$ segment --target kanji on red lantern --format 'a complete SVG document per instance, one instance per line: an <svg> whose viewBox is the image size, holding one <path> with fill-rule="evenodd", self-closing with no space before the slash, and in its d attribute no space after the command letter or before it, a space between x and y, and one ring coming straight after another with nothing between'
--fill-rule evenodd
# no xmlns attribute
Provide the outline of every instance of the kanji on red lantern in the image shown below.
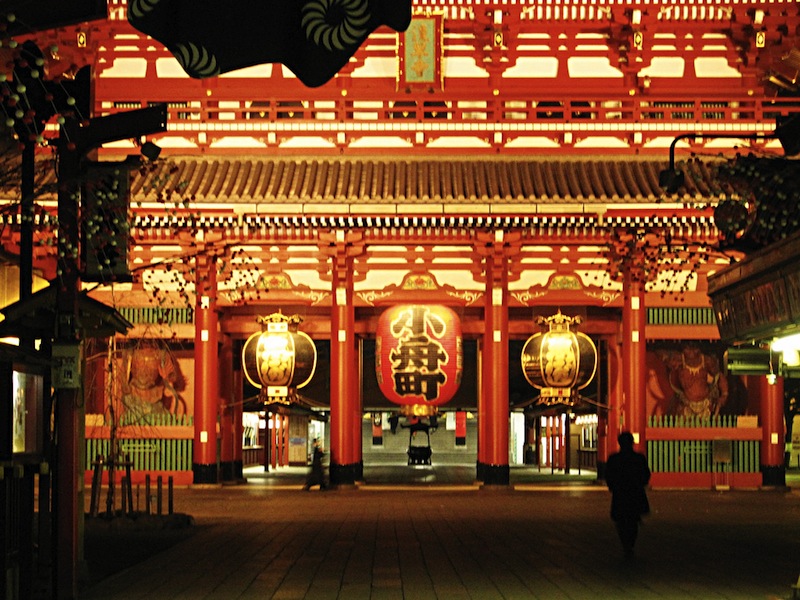
<svg viewBox="0 0 800 600"><path fill-rule="evenodd" d="M418 405L437 406L445 403L451 399L459 387L463 368L463 353L460 321L454 311L445 306L433 305L400 305L387 310L380 317L377 330L376 349L376 372L380 389L389 400L401 405Z"/></svg>

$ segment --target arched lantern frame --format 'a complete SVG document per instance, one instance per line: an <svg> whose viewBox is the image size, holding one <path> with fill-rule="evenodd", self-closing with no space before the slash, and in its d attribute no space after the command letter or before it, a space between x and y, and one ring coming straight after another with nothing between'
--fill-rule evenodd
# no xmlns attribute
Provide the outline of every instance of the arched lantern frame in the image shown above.
<svg viewBox="0 0 800 600"><path fill-rule="evenodd" d="M297 389L305 386L312 380L316 367L317 355L315 343L306 333L297 330L302 318L297 315L286 316L279 312L257 319L261 326L261 331L253 334L245 342L242 349L242 362L244 375L248 382L259 390L259 399L266 404L274 403L291 404Z"/></svg>
<svg viewBox="0 0 800 600"><path fill-rule="evenodd" d="M560 310L556 314L549 317L537 317L537 324L545 330L532 335L523 346L520 359L524 376L528 383L540 391L538 403L548 406L562 405L573 406L580 397L579 392L592 382L596 373L598 360L597 348L593 340L584 333L573 331L571 326L580 324L582 320L579 316L571 317L562 314Z"/></svg>

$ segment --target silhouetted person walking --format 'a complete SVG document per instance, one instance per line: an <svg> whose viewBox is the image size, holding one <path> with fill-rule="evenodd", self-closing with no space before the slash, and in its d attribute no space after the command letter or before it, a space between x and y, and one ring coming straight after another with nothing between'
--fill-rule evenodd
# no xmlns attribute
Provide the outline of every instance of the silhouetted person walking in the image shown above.
<svg viewBox="0 0 800 600"><path fill-rule="evenodd" d="M312 486L319 485L321 490L325 490L327 488L327 484L325 478L323 463L322 462L324 454L318 439L314 439L313 446L312 464L305 483L304 490L308 491Z"/></svg>
<svg viewBox="0 0 800 600"><path fill-rule="evenodd" d="M611 518L615 523L622 546L626 556L631 557L638 533L638 528L642 515L649 513L649 504L645 489L650 479L650 472L646 457L633 449L634 439L630 432L621 432L618 437L620 451L609 456L606 467L606 483L612 494L611 509Z"/></svg>

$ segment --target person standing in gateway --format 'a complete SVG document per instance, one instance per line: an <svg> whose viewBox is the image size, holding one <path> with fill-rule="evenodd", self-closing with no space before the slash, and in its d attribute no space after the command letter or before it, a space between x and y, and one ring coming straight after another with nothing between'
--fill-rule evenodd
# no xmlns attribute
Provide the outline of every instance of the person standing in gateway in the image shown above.
<svg viewBox="0 0 800 600"><path fill-rule="evenodd" d="M327 484L324 471L323 460L324 455L319 438L313 439L313 446L312 463L303 489L307 491L313 486L319 485L321 491L327 489Z"/></svg>
<svg viewBox="0 0 800 600"><path fill-rule="evenodd" d="M649 503L645 488L650 480L650 471L645 455L634 450L634 436L625 430L618 435L619 452L609 456L606 467L606 483L612 494L611 509L611 517L615 524L626 557L631 557L638 534L638 528L642 515L649 514Z"/></svg>

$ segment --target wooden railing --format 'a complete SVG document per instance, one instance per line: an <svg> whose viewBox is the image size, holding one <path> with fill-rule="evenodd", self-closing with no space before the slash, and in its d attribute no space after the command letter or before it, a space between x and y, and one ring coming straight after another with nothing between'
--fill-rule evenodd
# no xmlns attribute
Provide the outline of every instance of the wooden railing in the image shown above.
<svg viewBox="0 0 800 600"><path fill-rule="evenodd" d="M153 477L160 475L173 476L176 484L185 485L192 483L192 466L194 429L190 418L170 415L149 415L146 423L119 427L115 434L118 441L120 456L119 461L131 461L132 484L142 483L148 473ZM90 418L86 427L85 454L85 464L89 467L101 457L105 459L112 455L111 440L111 427L95 424L96 420ZM86 470L87 481L91 478L91 470ZM119 471L115 476L120 477L123 473ZM107 478L107 472L102 475Z"/></svg>
<svg viewBox="0 0 800 600"><path fill-rule="evenodd" d="M731 442L731 451L730 462L718 462L714 460L714 442L720 442L716 440L649 440L648 445L648 455L651 471L656 472L705 473L721 472L754 473L759 472L759 441L753 440L722 440Z"/></svg>
<svg viewBox="0 0 800 600"><path fill-rule="evenodd" d="M363 94L359 100L337 97L309 101L306 90L282 90L280 98L261 99L251 94L224 101L194 96L194 90L186 89L182 101L175 90L161 98L156 90L138 98L136 80L128 80L125 90L100 89L106 100L98 114L109 114L158 102L169 102L168 136L185 138L179 149L182 154L207 152L213 147L214 155L240 153L246 148L251 153L309 154L371 153L380 147L398 154L417 153L483 153L501 151L511 154L551 154L555 148L586 154L582 144L589 144L593 149L628 154L633 150L653 154L664 154L663 142L688 132L707 133L708 138L695 138L691 150L718 153L722 148L712 134L737 134L770 133L775 129L776 117L798 114L797 102L743 97L722 101L715 99L680 101L668 98L634 98L621 100L578 98L564 92L556 99L469 98L455 89L440 93L436 106L390 91L373 98Z"/></svg>
<svg viewBox="0 0 800 600"><path fill-rule="evenodd" d="M193 439L185 439L141 438L120 441L120 452L131 461L133 470L152 473L162 471L192 471L192 453ZM86 438L86 454L87 464L91 464L99 456L107 457L110 453L110 439Z"/></svg>
<svg viewBox="0 0 800 600"><path fill-rule="evenodd" d="M655 487L755 487L761 485L760 460L760 449L762 429L736 416L720 416L708 418L692 417L664 416L650 418L646 435L649 466L653 474L651 484Z"/></svg>
<svg viewBox="0 0 800 600"><path fill-rule="evenodd" d="M176 324L193 323L194 317L194 310L190 307L169 308L161 307L144 306L146 307L118 307L120 314L133 324Z"/></svg>

